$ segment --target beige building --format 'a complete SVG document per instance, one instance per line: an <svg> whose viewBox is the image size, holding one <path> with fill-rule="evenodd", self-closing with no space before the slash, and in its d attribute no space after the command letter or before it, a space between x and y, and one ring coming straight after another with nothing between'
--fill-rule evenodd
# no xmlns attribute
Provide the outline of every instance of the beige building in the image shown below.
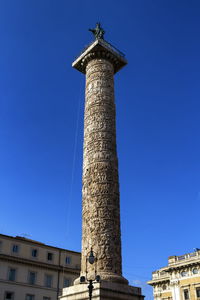
<svg viewBox="0 0 200 300"><path fill-rule="evenodd" d="M153 287L154 299L157 300L196 300L200 299L200 249L196 249L196 251L194 252L179 256L170 256L168 259L168 266L160 269L152 273L152 279L147 283Z"/></svg>
<svg viewBox="0 0 200 300"><path fill-rule="evenodd" d="M74 280L80 275L80 253L46 245L42 243L22 237L13 237L0 234L0 300L57 300L58 296L63 288L72 285Z"/></svg>

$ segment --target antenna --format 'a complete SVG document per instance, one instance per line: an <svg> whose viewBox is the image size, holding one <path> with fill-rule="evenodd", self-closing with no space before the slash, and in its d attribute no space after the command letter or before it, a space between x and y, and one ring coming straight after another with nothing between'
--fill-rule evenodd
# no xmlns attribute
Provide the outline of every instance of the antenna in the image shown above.
<svg viewBox="0 0 200 300"><path fill-rule="evenodd" d="M27 238L31 238L31 235L30 235L26 233L21 233L21 237Z"/></svg>

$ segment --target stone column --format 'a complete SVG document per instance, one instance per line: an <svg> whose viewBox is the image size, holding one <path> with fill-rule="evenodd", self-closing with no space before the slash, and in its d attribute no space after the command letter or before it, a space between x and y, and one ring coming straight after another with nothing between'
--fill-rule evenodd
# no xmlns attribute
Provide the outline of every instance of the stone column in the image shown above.
<svg viewBox="0 0 200 300"><path fill-rule="evenodd" d="M116 119L114 95L114 74L127 63L121 53L116 51L110 44L101 39L92 43L79 57L73 64L74 67L86 75L85 103L84 126L84 145L83 168L82 209L82 256L81 275L90 278L95 271L104 280L119 282L128 284L126 279L122 277L121 256L120 210L119 197L118 163L116 145ZM92 248L97 259L94 265L89 264L87 258Z"/></svg>
<svg viewBox="0 0 200 300"><path fill-rule="evenodd" d="M115 104L114 101L114 68L112 63L99 55L99 58L95 58L89 61L86 66L86 81L85 104L84 129L84 152L83 163L82 216L82 265L81 270L83 275L92 268L87 262L86 258L92 248L97 257L96 268L97 272L102 279L111 280L122 279L117 277L122 276L121 263L121 247L120 224L119 192L118 173L118 164L116 148Z"/></svg>
<svg viewBox="0 0 200 300"><path fill-rule="evenodd" d="M93 280L93 286L92 299L97 300L105 300L109 299L118 300L145 300L140 288L129 286L127 280L122 276L121 259L120 211L119 196L118 163L116 147L116 136L114 90L114 74L122 68L127 63L122 53L108 43L101 39L97 39L82 52L72 65L76 69L86 75L85 105L84 124L84 142L82 204L82 255L81 276L85 277L79 278L75 281L74 286L64 288L59 300L79 300L88 299L88 280L95 279L95 275L100 275L101 280ZM97 259L93 265L89 264L87 259L90 253L91 247Z"/></svg>

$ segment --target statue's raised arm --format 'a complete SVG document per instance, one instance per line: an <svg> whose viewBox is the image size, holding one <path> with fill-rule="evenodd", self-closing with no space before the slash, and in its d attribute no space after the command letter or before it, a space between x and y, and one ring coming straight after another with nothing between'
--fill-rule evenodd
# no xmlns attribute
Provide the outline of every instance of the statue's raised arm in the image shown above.
<svg viewBox="0 0 200 300"><path fill-rule="evenodd" d="M91 31L95 36L95 29L89 29L89 31Z"/></svg>

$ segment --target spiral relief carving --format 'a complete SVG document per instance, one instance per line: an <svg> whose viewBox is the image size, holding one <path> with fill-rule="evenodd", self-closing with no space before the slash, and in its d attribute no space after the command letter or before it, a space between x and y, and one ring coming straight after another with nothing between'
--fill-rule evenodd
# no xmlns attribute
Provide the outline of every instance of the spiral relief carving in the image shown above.
<svg viewBox="0 0 200 300"><path fill-rule="evenodd" d="M122 276L121 261L121 245L120 222L119 194L118 171L118 162L116 148L116 134L114 92L114 69L112 63L105 59L97 58L89 61L86 67L85 115L84 116L84 143L82 200L83 204L82 211L83 222L82 231L82 266L81 271L84 276L86 271L90 272L90 266L86 266L86 258L91 248L91 246L97 255L97 271L102 279L117 281L126 281Z"/></svg>

